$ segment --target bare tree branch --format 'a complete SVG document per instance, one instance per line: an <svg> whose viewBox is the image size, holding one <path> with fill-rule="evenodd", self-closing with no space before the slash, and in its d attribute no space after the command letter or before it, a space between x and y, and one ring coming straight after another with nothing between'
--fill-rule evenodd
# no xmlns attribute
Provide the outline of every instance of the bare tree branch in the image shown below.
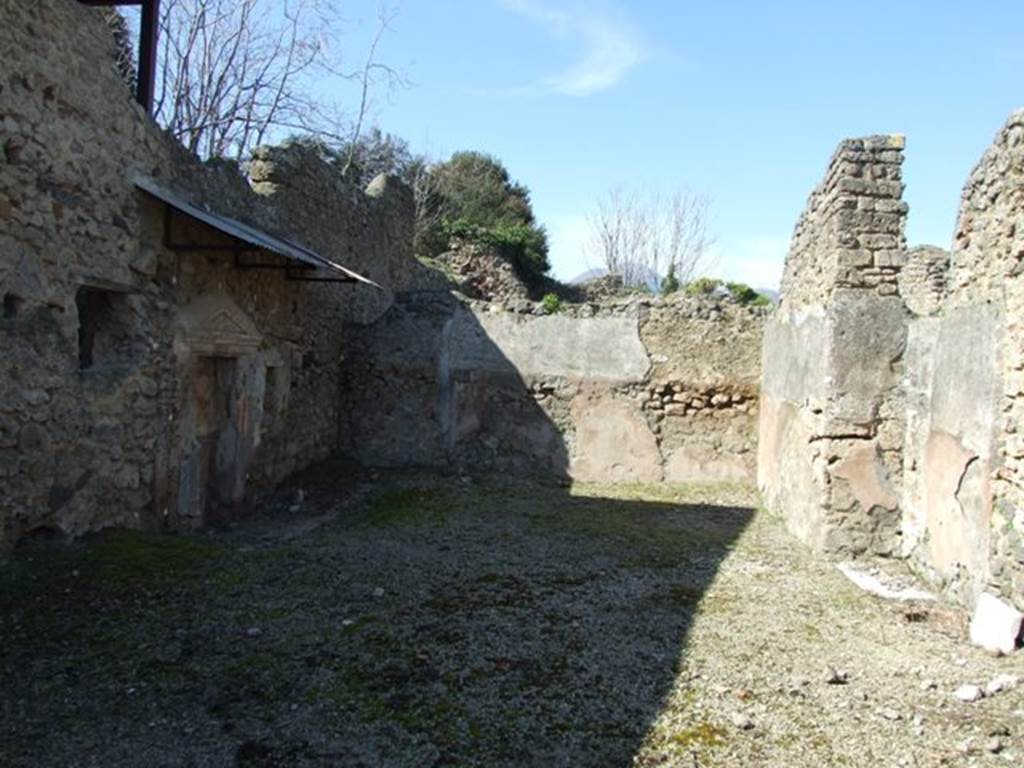
<svg viewBox="0 0 1024 768"><path fill-rule="evenodd" d="M352 165L363 127L370 106L369 101L370 90L378 73L383 75L387 80L389 89L394 88L402 79L395 70L376 61L377 49L384 35L388 31L395 16L395 11L381 4L378 8L378 23L376 35L374 36L361 71L349 76L358 80L360 84L360 102L352 133L346 160L342 173L347 176Z"/></svg>
<svg viewBox="0 0 1024 768"><path fill-rule="evenodd" d="M370 118L373 90L382 85L391 90L407 82L397 71L378 61L381 44L397 12L383 5L378 10L377 24L365 60L356 70L346 71L339 56L338 16L332 0L163 0L160 22L162 38L154 110L157 120L193 152L205 157L216 156L247 157L254 147L281 131L298 131L334 145L355 144ZM330 78L355 82L360 90L358 107L347 111L323 95Z"/></svg>
<svg viewBox="0 0 1024 768"><path fill-rule="evenodd" d="M666 197L653 191L645 194L616 187L600 199L589 217L590 235L587 251L611 273L621 277L624 285L632 287L649 285L673 269L679 281L686 282L708 267L709 248L713 241L708 232L709 200L683 188Z"/></svg>

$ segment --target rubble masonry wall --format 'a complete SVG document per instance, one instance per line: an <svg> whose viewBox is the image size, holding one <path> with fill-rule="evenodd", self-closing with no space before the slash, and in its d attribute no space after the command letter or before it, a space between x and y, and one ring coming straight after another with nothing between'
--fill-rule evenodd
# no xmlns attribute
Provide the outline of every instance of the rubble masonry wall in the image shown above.
<svg viewBox="0 0 1024 768"><path fill-rule="evenodd" d="M380 321L362 331L346 367L344 399L352 404L346 429L350 453L368 463L383 466L412 465L555 475L597 482L637 482L750 481L754 476L760 344L765 312L723 300L694 298L642 299L602 305L567 305L554 315L529 302L469 302L445 293L421 292L402 297Z"/></svg>
<svg viewBox="0 0 1024 768"><path fill-rule="evenodd" d="M781 304L765 330L758 475L768 506L783 516L793 531L822 551L845 554L867 551L902 556L936 586L969 606L986 590L1024 608L1024 440L1019 429L1024 415L1024 228L1024 111L1012 115L966 182L951 252L929 246L905 250L899 167L901 140L882 137L842 142L823 184L814 192L796 230L786 265Z"/></svg>
<svg viewBox="0 0 1024 768"><path fill-rule="evenodd" d="M899 496L903 431L901 363L906 337L906 308L899 294L899 276L906 259L904 236L906 206L901 199L902 136L876 136L842 142L834 155L823 183L813 192L795 230L783 275L781 303L765 328L758 457L758 481L768 507L782 515L793 532L814 547L830 552L892 552L899 527Z"/></svg>
<svg viewBox="0 0 1024 768"><path fill-rule="evenodd" d="M907 407L903 509L903 548L917 569L939 587L970 605L982 591L994 591L1024 609L1024 440L1019 433L1024 411L1024 332L1021 328L1024 300L1024 110L1011 116L967 179L964 189L939 311L914 319L911 325Z"/></svg>
<svg viewBox="0 0 1024 768"><path fill-rule="evenodd" d="M42 0L32 3L5 3L0 33L4 62L0 78L0 349L0 548L39 529L74 534L109 526L190 527L202 523L204 495L214 484L229 502L248 497L336 448L339 416L338 385L346 322L376 318L392 303L392 291L288 281L281 271L237 269L228 253L170 250L163 244L163 206L134 188L133 178L141 173L197 204L296 241L394 288L411 278L412 205L406 190L380 180L368 193L345 186L311 150L296 146L259 152L251 172L258 195L236 168L224 163L204 165L186 153L139 108L114 67L111 34L96 10L66 0ZM176 224L175 237L229 246L229 242L206 228ZM83 323L87 323L88 358L83 360Z"/></svg>

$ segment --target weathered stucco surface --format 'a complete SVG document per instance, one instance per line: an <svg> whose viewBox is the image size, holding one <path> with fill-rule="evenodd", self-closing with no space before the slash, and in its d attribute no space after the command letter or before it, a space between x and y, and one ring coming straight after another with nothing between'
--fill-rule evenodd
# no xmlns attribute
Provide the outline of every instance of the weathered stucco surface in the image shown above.
<svg viewBox="0 0 1024 768"><path fill-rule="evenodd" d="M937 308L917 308L918 313L932 316L913 319L906 386L908 422L905 442L904 549L921 573L969 605L985 590L998 593L1021 607L1024 601L1024 479L1018 431L1022 415L1024 339L1016 319L1023 308L1020 265L1024 255L1024 112L1013 114L966 182L947 274L941 277L946 289Z"/></svg>
<svg viewBox="0 0 1024 768"><path fill-rule="evenodd" d="M576 318L563 315L531 316L500 312L485 312L474 316L474 322L465 322L466 315L459 313L454 333L456 357L452 364L459 369L467 369L512 366L524 377L549 377L572 378L609 382L625 382L643 380L651 366L647 353L641 342L636 319L621 316ZM489 344L474 344L462 335L463 329L478 330L489 340Z"/></svg>
<svg viewBox="0 0 1024 768"><path fill-rule="evenodd" d="M343 431L349 453L367 463L385 466L422 465L466 469L548 473L602 481L650 481L753 480L758 366L763 311L709 299L646 300L616 304L569 306L560 314L546 315L527 302L514 303L525 312L501 303L465 302L445 292L421 291L405 294L383 318L359 331L346 371L343 400L352 405ZM731 337L729 351L703 355L721 335Z"/></svg>
<svg viewBox="0 0 1024 768"><path fill-rule="evenodd" d="M828 360L826 355L828 324L822 308L804 309L783 316L778 313L770 319L765 331L758 450L758 482L768 506L780 514L798 537L815 547L823 545L819 511L826 499L823 480L824 458L812 437L820 432L827 395Z"/></svg>
<svg viewBox="0 0 1024 768"><path fill-rule="evenodd" d="M656 439L636 402L630 398L620 397L599 391L581 391L574 398L570 406L575 431L576 449L569 470L572 476L583 481L598 482L656 482L663 479L662 460Z"/></svg>

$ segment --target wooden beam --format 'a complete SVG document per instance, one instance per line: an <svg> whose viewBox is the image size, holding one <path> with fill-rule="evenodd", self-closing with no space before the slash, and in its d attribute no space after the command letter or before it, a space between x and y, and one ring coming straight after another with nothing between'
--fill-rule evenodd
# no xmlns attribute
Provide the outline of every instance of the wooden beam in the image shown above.
<svg viewBox="0 0 1024 768"><path fill-rule="evenodd" d="M80 3L89 6L142 6L139 47L136 100L152 115L155 87L156 57L158 42L159 10L160 0L79 0Z"/></svg>
<svg viewBox="0 0 1024 768"><path fill-rule="evenodd" d="M137 93L137 99L144 107L149 115L153 112L155 84L156 62L158 39L159 11L159 0L144 0L142 7L139 52L139 61Z"/></svg>

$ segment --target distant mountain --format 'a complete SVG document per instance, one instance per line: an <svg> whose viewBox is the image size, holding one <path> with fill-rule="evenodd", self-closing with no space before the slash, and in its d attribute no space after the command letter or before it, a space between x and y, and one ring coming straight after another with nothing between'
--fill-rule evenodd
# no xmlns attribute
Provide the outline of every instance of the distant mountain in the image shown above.
<svg viewBox="0 0 1024 768"><path fill-rule="evenodd" d="M755 290L760 294L768 298L772 303L777 305L779 303L780 295L779 291L767 288L756 288Z"/></svg>
<svg viewBox="0 0 1024 768"><path fill-rule="evenodd" d="M607 269L601 268L593 268L587 270L568 281L568 285L578 285L603 276L607 274Z"/></svg>

